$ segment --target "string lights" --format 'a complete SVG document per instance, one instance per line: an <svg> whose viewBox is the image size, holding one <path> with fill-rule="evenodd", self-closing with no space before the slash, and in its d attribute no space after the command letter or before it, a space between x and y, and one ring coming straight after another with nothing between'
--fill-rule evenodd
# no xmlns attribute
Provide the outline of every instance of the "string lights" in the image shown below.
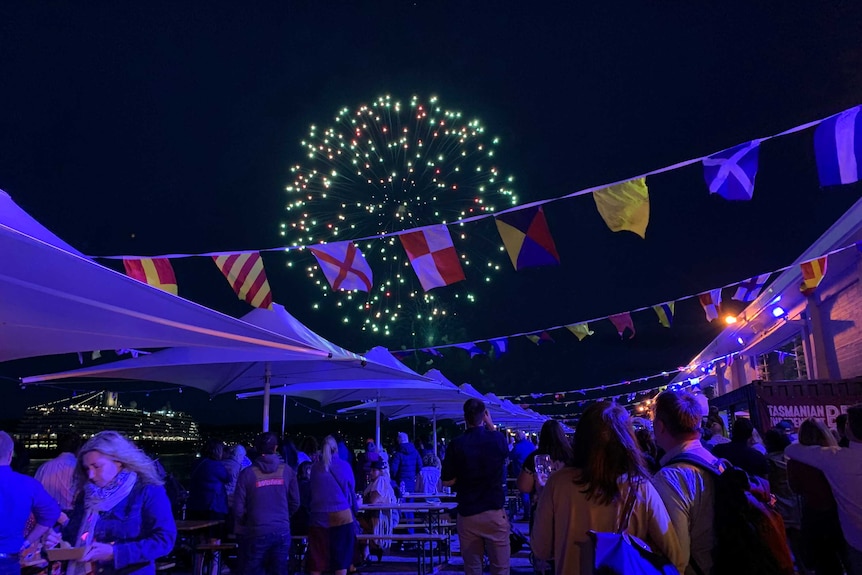
<svg viewBox="0 0 862 575"><path fill-rule="evenodd" d="M583 320L579 320L560 325L543 328L536 330L494 337L444 345L400 350L395 350L400 354L407 354L417 352L428 352L432 350L455 349L463 349L463 346L471 344L488 343L503 338L510 338L524 336L538 335L544 332L548 332L582 324L588 324L606 320L619 313ZM837 248L813 259L817 259L830 256L848 249L857 249L862 250L862 242L851 244ZM664 301L676 303L696 298L704 291L697 294L691 294ZM657 304L635 308L624 313L635 313L654 309ZM721 290L737 286L746 279L742 279L708 291ZM770 275L785 271L798 264L790 264L766 273ZM724 316L723 321L728 325L735 324L739 319L735 316ZM786 313L784 309L779 307L772 310L773 317L781 317Z"/></svg>

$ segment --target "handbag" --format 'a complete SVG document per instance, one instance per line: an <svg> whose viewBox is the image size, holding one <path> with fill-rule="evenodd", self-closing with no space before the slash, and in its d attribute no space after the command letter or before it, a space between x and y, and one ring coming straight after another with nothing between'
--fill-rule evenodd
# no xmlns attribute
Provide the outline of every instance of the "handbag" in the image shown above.
<svg viewBox="0 0 862 575"><path fill-rule="evenodd" d="M588 531L593 545L595 575L679 575L678 569L665 557L653 551L647 543L626 532L636 499L636 495L640 484L639 479L630 488L620 519L619 525L615 533Z"/></svg>

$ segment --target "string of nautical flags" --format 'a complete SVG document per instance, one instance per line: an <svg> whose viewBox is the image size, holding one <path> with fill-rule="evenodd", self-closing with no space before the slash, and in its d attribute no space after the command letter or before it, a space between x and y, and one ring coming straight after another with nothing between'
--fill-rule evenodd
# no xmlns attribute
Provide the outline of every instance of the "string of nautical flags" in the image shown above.
<svg viewBox="0 0 862 575"><path fill-rule="evenodd" d="M555 342L550 332L565 328L581 341L595 333L589 326L605 320L610 321L621 338L632 339L636 334L632 313L651 310L657 315L659 323L666 328L671 328L676 304L682 301L697 298L709 322L720 318L724 289L736 288L731 299L746 303L754 301L767 285L772 275L799 265L803 279L799 290L808 297L820 285L827 271L828 256L853 248L862 251L862 241L838 248L818 257L798 264L793 264L737 282L696 294L688 295L658 304L641 307L628 311L530 331L465 342L401 350L389 350L401 360L416 352L421 352L442 358L442 350L455 349L465 350L473 357L488 353L477 344L488 344L496 357L507 353L509 338L524 337L538 345Z"/></svg>
<svg viewBox="0 0 862 575"><path fill-rule="evenodd" d="M169 259L211 256L241 299L256 307L271 307L272 297L260 252L310 249L333 290L371 292L374 284L372 271L356 242L398 237L425 292L467 279L448 228L494 217L501 240L515 269L560 264L560 258L544 214L544 205L591 193L602 219L612 231L630 231L644 238L649 221L649 192L646 178L698 163L702 164L705 183L710 193L732 201L753 199L761 143L817 126L813 138L816 163L821 187L859 182L862 169L862 147L854 144L862 140L862 106L856 106L826 118L809 122L774 135L756 139L709 155L691 159L612 183L595 186L564 195L511 207L492 214L475 215L445 223L335 242L238 251L150 256L96 256L106 259L122 259L128 275L176 294L177 284ZM634 331L629 318L621 316L611 320L620 327Z"/></svg>
<svg viewBox="0 0 862 575"><path fill-rule="evenodd" d="M699 390L704 376L710 374L721 361L731 366L735 359L743 359L739 351L714 358L702 365L680 367L650 375L592 387L561 391L539 392L532 392L528 394L506 395L500 396L501 399L507 399L524 408L532 409L546 407L581 407L596 401L611 400L621 405L630 406L635 403L639 403L665 390L691 389ZM624 391L618 388L630 388L630 386L648 382L655 379L661 379L662 383L633 391ZM685 371L694 375L674 383L666 380ZM553 418L564 418L569 416L561 414L553 414ZM609 393L597 395L585 396L600 391ZM551 397L553 401L535 401Z"/></svg>

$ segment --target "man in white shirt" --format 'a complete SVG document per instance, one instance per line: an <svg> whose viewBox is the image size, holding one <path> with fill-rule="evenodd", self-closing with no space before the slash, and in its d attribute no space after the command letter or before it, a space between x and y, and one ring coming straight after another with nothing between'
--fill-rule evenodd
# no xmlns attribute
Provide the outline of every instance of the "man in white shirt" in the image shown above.
<svg viewBox="0 0 862 575"><path fill-rule="evenodd" d="M848 409L847 436L851 441L848 448L833 447L805 446L795 442L785 449L785 456L821 470L829 482L838 507L839 520L848 546L849 569L850 575L862 575L862 490L860 486L862 482L862 403Z"/></svg>
<svg viewBox="0 0 862 575"><path fill-rule="evenodd" d="M714 479L708 472L689 463L668 463L674 458L682 454L694 456L710 465L715 463L716 459L700 442L700 424L702 416L702 406L693 395L683 391L666 391L656 398L653 424L656 444L666 451L660 462L663 466L653 478L653 484L664 502L680 543L683 564L687 575L710 572L713 566L712 551L714 540L713 528L714 512Z"/></svg>
<svg viewBox="0 0 862 575"><path fill-rule="evenodd" d="M81 437L74 433L60 433L58 437L58 449L60 453L56 458L49 461L40 466L35 475L35 479L40 482L48 493L59 503L61 510L68 513L74 506L75 484L74 478L77 459L77 453L81 445Z"/></svg>

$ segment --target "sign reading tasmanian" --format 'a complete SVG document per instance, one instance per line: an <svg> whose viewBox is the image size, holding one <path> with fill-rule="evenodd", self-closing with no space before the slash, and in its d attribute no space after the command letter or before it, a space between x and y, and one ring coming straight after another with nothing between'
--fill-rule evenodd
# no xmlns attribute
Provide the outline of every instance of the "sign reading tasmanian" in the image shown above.
<svg viewBox="0 0 862 575"><path fill-rule="evenodd" d="M770 427L774 427L778 423L783 420L789 420L793 423L794 427L798 427L806 418L813 418L822 420L831 428L835 428L835 418L842 413L846 413L848 408L854 404L840 404L834 403L812 404L808 403L790 404L788 399L788 403L768 404L767 408L770 420Z"/></svg>

